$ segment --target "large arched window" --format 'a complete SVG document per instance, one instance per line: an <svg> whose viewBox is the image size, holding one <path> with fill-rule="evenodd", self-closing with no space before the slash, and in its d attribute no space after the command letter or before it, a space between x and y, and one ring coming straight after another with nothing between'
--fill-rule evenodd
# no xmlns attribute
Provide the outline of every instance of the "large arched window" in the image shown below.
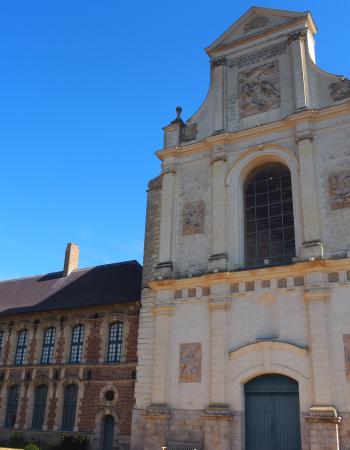
<svg viewBox="0 0 350 450"><path fill-rule="evenodd" d="M19 385L14 385L9 389L8 393L7 408L6 410L5 425L6 428L14 428L16 421L18 407L19 397L20 388Z"/></svg>
<svg viewBox="0 0 350 450"><path fill-rule="evenodd" d="M77 385L73 384L69 384L65 389L64 394L64 400L62 416L62 428L61 426L62 431L73 431L75 420L76 407L77 399L78 389Z"/></svg>
<svg viewBox="0 0 350 450"><path fill-rule="evenodd" d="M83 347L84 341L84 325L78 325L73 328L72 333L71 347L70 356L70 362L73 363L80 363L82 358Z"/></svg>
<svg viewBox="0 0 350 450"><path fill-rule="evenodd" d="M56 329L54 327L50 327L45 330L44 334L42 351L41 360L41 364L51 364L53 361L53 355L55 340Z"/></svg>
<svg viewBox="0 0 350 450"><path fill-rule="evenodd" d="M290 262L295 254L295 246L294 223L291 178L289 169L281 163L269 163L254 169L249 175L244 185L245 233L245 265L249 267Z"/></svg>
<svg viewBox="0 0 350 450"><path fill-rule="evenodd" d="M17 345L16 349L15 360L15 365L21 365L25 363L27 351L28 341L28 331L29 330L25 329L21 331L20 331L18 335Z"/></svg>
<svg viewBox="0 0 350 450"><path fill-rule="evenodd" d="M110 325L109 330L108 346L107 355L107 362L120 362L122 355L122 346L123 324L120 320Z"/></svg>
<svg viewBox="0 0 350 450"><path fill-rule="evenodd" d="M47 385L43 384L38 386L35 391L34 401L34 405L32 423L32 429L41 430L44 424L45 413L47 397L48 389Z"/></svg>

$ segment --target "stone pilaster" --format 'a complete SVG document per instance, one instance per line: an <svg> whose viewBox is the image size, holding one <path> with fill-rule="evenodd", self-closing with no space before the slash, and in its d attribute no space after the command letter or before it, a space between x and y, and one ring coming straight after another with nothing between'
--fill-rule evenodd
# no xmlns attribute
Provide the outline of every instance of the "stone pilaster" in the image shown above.
<svg viewBox="0 0 350 450"><path fill-rule="evenodd" d="M218 154L213 157L212 164L213 181L212 188L212 225L211 248L211 256L209 259L209 270L226 270L227 263L226 244L226 189L225 185L226 169L226 157L222 154Z"/></svg>
<svg viewBox="0 0 350 450"><path fill-rule="evenodd" d="M225 124L224 114L225 84L226 58L222 58L212 62L212 69L213 83L216 89L215 90L216 93L215 98L214 125L214 132L219 132L225 129Z"/></svg>
<svg viewBox="0 0 350 450"><path fill-rule="evenodd" d="M168 168L163 172L161 200L160 223L159 248L159 262L156 268L158 276L165 278L170 278L172 270L172 256L171 252L172 246L172 235L173 213L174 204L175 182L175 170L171 168Z"/></svg>
<svg viewBox="0 0 350 450"><path fill-rule="evenodd" d="M304 235L304 242L302 243L301 256L305 258L315 257L316 258L323 258L323 247L320 238L320 229L318 213L318 201L316 187L316 181L314 165L313 148L313 139L311 131L302 131L297 134L298 155L299 159L302 208L303 215Z"/></svg>
<svg viewBox="0 0 350 450"><path fill-rule="evenodd" d="M289 43L291 47L292 64L294 87L295 109L300 110L305 109L309 107L309 96L308 75L307 71L306 48L306 39L307 33L305 29L292 34L289 38Z"/></svg>
<svg viewBox="0 0 350 450"><path fill-rule="evenodd" d="M332 405L331 381L329 352L329 348L327 312L327 305L330 295L327 289L313 287L305 291L304 298L308 306L310 338L310 350L313 376L314 396L314 405Z"/></svg>
<svg viewBox="0 0 350 450"><path fill-rule="evenodd" d="M341 421L341 417L339 417L335 408L331 407L314 407L310 409L309 416L306 417L306 421L309 425L310 439L310 450L339 450L339 437L338 426Z"/></svg>
<svg viewBox="0 0 350 450"><path fill-rule="evenodd" d="M231 450L231 433L232 415L228 411L217 408L209 408L203 416L205 420L205 450Z"/></svg>
<svg viewBox="0 0 350 450"><path fill-rule="evenodd" d="M220 407L222 408L226 406L226 382L225 378L226 370L226 359L228 355L226 351L226 339L227 341L226 331L227 303L223 300L216 301L214 299L209 303L210 315L210 406Z"/></svg>
<svg viewBox="0 0 350 450"><path fill-rule="evenodd" d="M170 328L172 317L175 311L175 307L171 304L156 306L153 311L155 318L155 333L154 338L153 361L152 390L152 405L157 406L164 406L167 402L167 382L168 352Z"/></svg>
<svg viewBox="0 0 350 450"><path fill-rule="evenodd" d="M150 407L145 415L145 426L144 445L143 450L150 450L161 449L166 446L168 433L170 415L168 410L165 408Z"/></svg>

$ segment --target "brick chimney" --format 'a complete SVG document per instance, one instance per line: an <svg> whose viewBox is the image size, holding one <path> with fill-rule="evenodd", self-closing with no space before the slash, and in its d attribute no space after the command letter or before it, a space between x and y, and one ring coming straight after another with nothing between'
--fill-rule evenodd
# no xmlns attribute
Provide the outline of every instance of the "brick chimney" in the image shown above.
<svg viewBox="0 0 350 450"><path fill-rule="evenodd" d="M66 248L64 266L63 272L63 276L68 276L73 270L77 270L78 268L79 256L79 246L76 244L72 243L68 243Z"/></svg>

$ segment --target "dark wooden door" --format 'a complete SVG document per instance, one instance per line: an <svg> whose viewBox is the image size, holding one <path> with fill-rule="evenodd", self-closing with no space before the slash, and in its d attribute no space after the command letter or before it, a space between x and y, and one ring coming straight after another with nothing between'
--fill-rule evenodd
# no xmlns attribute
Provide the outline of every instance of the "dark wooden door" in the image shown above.
<svg viewBox="0 0 350 450"><path fill-rule="evenodd" d="M107 415L104 420L104 426L103 445L102 450L112 450L113 448L113 444L114 430L115 422L113 416L109 415Z"/></svg>
<svg viewBox="0 0 350 450"><path fill-rule="evenodd" d="M246 450L301 450L300 420L299 403L298 383L291 378L275 374L271 374L258 377L245 384L245 404Z"/></svg>

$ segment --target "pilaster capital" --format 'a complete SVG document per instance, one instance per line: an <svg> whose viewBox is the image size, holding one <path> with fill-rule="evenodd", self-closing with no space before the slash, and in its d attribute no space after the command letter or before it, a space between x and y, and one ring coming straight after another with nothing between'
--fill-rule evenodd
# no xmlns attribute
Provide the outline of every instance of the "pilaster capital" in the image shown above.
<svg viewBox="0 0 350 450"><path fill-rule="evenodd" d="M225 310L229 309L230 305L230 303L228 303L226 299L221 299L217 300L215 299L211 299L208 304L209 310L213 311L214 310Z"/></svg>
<svg viewBox="0 0 350 450"><path fill-rule="evenodd" d="M301 30L294 32L288 36L288 42L289 44L295 41L301 40L305 40L305 39L307 35L307 30L303 29L304 30Z"/></svg>
<svg viewBox="0 0 350 450"><path fill-rule="evenodd" d="M174 304L168 304L157 304L153 309L153 315L156 316L170 316L174 315L176 309Z"/></svg>
<svg viewBox="0 0 350 450"><path fill-rule="evenodd" d="M308 140L309 141L313 141L314 138L313 133L311 130L305 130L303 131L297 132L295 137L295 141L297 144L302 141Z"/></svg>
<svg viewBox="0 0 350 450"><path fill-rule="evenodd" d="M330 299L330 292L328 288L307 288L304 292L304 298L305 302L310 303L328 303Z"/></svg>

